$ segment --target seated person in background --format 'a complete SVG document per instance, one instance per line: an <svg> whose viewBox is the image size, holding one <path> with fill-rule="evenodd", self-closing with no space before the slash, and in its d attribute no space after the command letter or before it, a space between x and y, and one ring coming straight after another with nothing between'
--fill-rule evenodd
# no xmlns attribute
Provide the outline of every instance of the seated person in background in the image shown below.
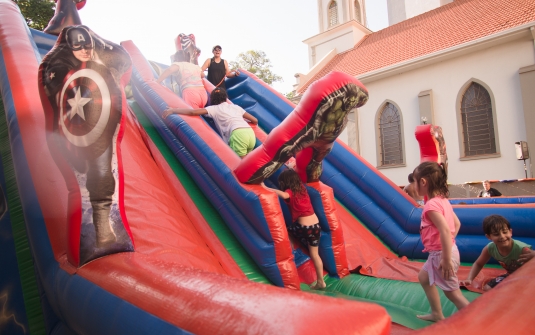
<svg viewBox="0 0 535 335"><path fill-rule="evenodd" d="M226 88L224 79L227 77L229 78L239 76L239 71L230 71L227 61L221 58L222 49L220 45L215 45L212 50L214 57L207 59L204 63L202 67L202 74L204 77L204 71L208 70L207 80L217 87Z"/></svg>
<svg viewBox="0 0 535 335"><path fill-rule="evenodd" d="M512 229L509 222L503 217L499 215L489 215L483 221L483 229L487 238L492 241L488 245L484 247L480 255L473 265L467 279L460 283L465 286L470 285L474 279L491 257L497 260L502 267L508 272L491 280L483 286L483 290L487 291L495 286L525 263L535 257L535 251L533 251L531 246L517 240L512 239Z"/></svg>
<svg viewBox="0 0 535 335"><path fill-rule="evenodd" d="M424 202L423 197L420 196L416 190L414 183L413 173L409 173L408 178L409 184L405 186L403 190L411 197L420 205L423 206Z"/></svg>
<svg viewBox="0 0 535 335"><path fill-rule="evenodd" d="M245 119L256 125L258 122L256 118L238 106L227 102L227 92L222 88L215 88L210 95L212 105L208 107L200 109L191 109L169 108L163 112L162 118L166 118L171 114L194 115L200 115L207 114L212 117L219 131L226 143L242 158L254 149L256 138L254 132Z"/></svg>
<svg viewBox="0 0 535 335"><path fill-rule="evenodd" d="M202 108L206 105L208 97L201 78L201 68L197 65L187 62L188 58L184 50L178 50L174 56L174 62L161 74L157 80L158 83L162 83L169 75L175 75L176 80L180 87L183 100L189 105L194 108Z"/></svg>
<svg viewBox="0 0 535 335"><path fill-rule="evenodd" d="M484 189L478 194L478 197L495 197L502 196L502 195L499 191L495 189L490 187L490 183L489 180L485 180L482 184Z"/></svg>

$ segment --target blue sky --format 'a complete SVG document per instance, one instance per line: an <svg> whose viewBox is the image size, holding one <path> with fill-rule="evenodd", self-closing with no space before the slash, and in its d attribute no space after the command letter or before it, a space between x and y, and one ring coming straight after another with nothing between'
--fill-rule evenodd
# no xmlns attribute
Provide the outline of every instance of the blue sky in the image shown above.
<svg viewBox="0 0 535 335"><path fill-rule="evenodd" d="M84 8L79 11L82 23L88 26L103 38L116 42L132 40L148 59L163 63L170 64L169 56L174 53L174 38L180 33L195 34L198 46L201 50L200 63L211 56L212 45L219 44L223 47L223 58L231 61L235 59L239 53L254 49L264 51L272 62L273 72L283 77L284 82L273 84L274 88L283 93L290 92L295 81L294 73L307 73L309 68L307 47L302 41L319 33L317 18L317 0L271 0L266 2L246 0L199 0L191 1L161 0L145 1L141 3L123 0L88 0ZM368 0L366 5L369 28L374 32L388 26L386 0Z"/></svg>

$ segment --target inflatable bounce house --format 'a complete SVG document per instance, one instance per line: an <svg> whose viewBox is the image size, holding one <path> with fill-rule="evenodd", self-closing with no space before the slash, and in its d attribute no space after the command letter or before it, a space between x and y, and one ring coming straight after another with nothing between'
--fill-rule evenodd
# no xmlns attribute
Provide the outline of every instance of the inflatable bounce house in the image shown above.
<svg viewBox="0 0 535 335"><path fill-rule="evenodd" d="M498 287L481 295L483 283L503 272L495 265L484 269L464 294L473 303L459 312L443 295L442 306L447 319L435 324L415 318L430 309L416 277L426 257L419 235L421 208L398 187L336 138L346 126L348 111L366 103L369 93L357 79L334 71L310 86L297 107L247 71L225 81L230 101L257 118L255 150L241 160L222 139L210 118L184 115L161 116L168 107L191 108L172 88L171 78L162 85L156 82L158 74L132 40L119 43L106 40L106 32L95 32L80 23L75 13L86 1L58 1L58 10L45 33L28 28L14 1L0 0L0 179L1 285L2 313L0 334L380 334L529 333L535 314L530 304L535 300L535 286L531 285L535 261L526 263ZM490 213L504 215L514 226L515 238L535 245L535 203L528 198L508 197L495 202L453 207L463 225L456 240L464 263L458 277L464 278L487 241L481 230L481 220ZM289 167L295 169L306 186L322 231L319 246L327 287L323 290L309 290L316 275L306 248L290 238L286 228L292 221L286 204L261 184L277 188L276 176ZM182 34L176 42L178 50L190 49L190 62L198 57L194 36ZM428 144L440 153L440 145L427 138ZM215 88L205 80L204 89L209 93Z"/></svg>

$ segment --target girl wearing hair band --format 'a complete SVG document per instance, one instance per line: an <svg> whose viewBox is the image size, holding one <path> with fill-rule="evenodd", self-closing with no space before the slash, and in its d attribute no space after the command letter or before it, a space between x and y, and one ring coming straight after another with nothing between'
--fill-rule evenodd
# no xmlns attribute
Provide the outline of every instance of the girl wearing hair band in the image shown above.
<svg viewBox="0 0 535 335"><path fill-rule="evenodd" d="M158 83L162 83L169 75L174 74L180 87L181 94L184 101L193 108L202 108L206 105L208 98L206 91L202 82L201 73L201 69L198 65L188 62L188 58L184 50L178 50L173 57L175 61L161 74L157 80Z"/></svg>
<svg viewBox="0 0 535 335"><path fill-rule="evenodd" d="M458 310L470 304L460 291L457 273L460 263L459 252L455 243L455 238L460 228L460 222L447 198L449 194L447 183L447 177L443 164L439 165L435 162L423 162L413 172L417 191L420 196L427 196L428 201L425 203L421 219L420 233L425 252L429 252L429 257L419 273L418 277L431 306L431 314L417 316L418 318L429 321L438 321L444 318L437 286L443 290L447 298L454 303Z"/></svg>

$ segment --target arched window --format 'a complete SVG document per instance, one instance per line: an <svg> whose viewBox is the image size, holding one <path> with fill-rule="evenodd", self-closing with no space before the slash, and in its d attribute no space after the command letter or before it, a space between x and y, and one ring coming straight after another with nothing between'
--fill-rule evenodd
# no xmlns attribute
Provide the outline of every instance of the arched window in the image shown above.
<svg viewBox="0 0 535 335"><path fill-rule="evenodd" d="M398 110L394 104L387 102L379 116L379 142L380 166L403 164L403 151L402 136L401 117Z"/></svg>
<svg viewBox="0 0 535 335"><path fill-rule="evenodd" d="M355 20L359 22L360 23L362 23L361 12L360 5L358 1L359 0L355 0L354 2L355 12Z"/></svg>
<svg viewBox="0 0 535 335"><path fill-rule="evenodd" d="M332 1L329 5L328 11L329 27L331 27L337 24L338 24L338 18L337 5L336 1Z"/></svg>
<svg viewBox="0 0 535 335"><path fill-rule="evenodd" d="M490 154L496 153L496 140L494 130L494 124L491 98L488 91L481 85L473 81L466 90L461 101L461 118L464 152L464 156L472 156Z"/></svg>

